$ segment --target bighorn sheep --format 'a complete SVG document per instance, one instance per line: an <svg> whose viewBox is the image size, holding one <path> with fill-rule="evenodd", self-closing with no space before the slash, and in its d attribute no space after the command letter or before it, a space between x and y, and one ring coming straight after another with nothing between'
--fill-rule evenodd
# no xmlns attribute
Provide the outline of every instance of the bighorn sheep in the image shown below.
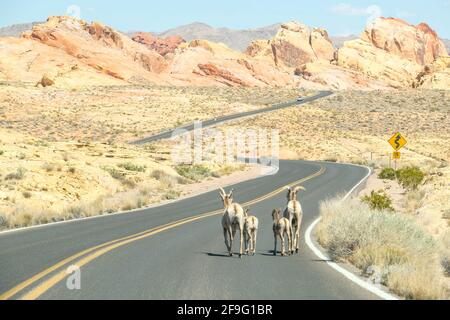
<svg viewBox="0 0 450 320"><path fill-rule="evenodd" d="M254 256L256 252L256 244L259 225L259 221L257 217L248 215L249 211L248 208L245 212L244 238L245 243L246 253L248 255L250 254Z"/></svg>
<svg viewBox="0 0 450 320"><path fill-rule="evenodd" d="M292 247L293 251L295 247L296 254L299 252L300 238L300 230L303 216L303 212L302 207L300 203L297 199L297 193L301 190L306 191L305 187L299 186L294 188L288 187L288 196L287 194L288 203L283 215L283 216L289 220L291 229Z"/></svg>
<svg viewBox="0 0 450 320"><path fill-rule="evenodd" d="M232 249L233 243L237 230L239 230L240 240L240 246L239 257L242 258L243 250L243 238L245 219L245 213L241 205L233 202L233 191L232 189L228 195L221 187L220 190L220 196L222 199L224 206L224 213L222 219L222 225L224 234L224 238L227 249L231 258L233 256Z"/></svg>
<svg viewBox="0 0 450 320"><path fill-rule="evenodd" d="M281 218L281 209L275 209L272 213L274 238L275 242L273 255L276 256L277 254L277 239L280 238L281 242L282 251L281 255L284 256L286 255L285 248L285 236L287 236L288 242L288 254L290 255L293 251L292 245L291 230L290 221L286 218Z"/></svg>

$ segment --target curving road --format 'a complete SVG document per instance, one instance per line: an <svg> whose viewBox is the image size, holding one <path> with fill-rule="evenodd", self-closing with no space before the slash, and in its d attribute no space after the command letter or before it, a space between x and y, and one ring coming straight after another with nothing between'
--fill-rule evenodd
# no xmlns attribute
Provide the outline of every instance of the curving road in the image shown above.
<svg viewBox="0 0 450 320"><path fill-rule="evenodd" d="M307 188L307 192L301 194L305 215L302 233L318 217L318 205L321 200L348 191L368 173L365 168L339 164L296 161L281 161L279 172L274 176L267 176L234 185L236 201L246 203L256 199L256 203L250 204L251 212L261 219L260 233L256 257L232 258L226 257L220 222L221 203L216 191L155 208L124 214L48 226L9 233L0 234L0 298L53 299L377 299L374 295L354 284L319 260L306 246L303 239L299 256L285 257L272 257L273 243L271 210L285 205L284 185L306 178L301 184ZM81 265L81 290L69 291L66 286L65 269L72 264ZM157 227L209 212L208 217L201 217L194 221L185 220L173 226ZM103 244L128 236L132 237L103 246ZM78 253L77 257L54 266L59 262Z"/></svg>
<svg viewBox="0 0 450 320"><path fill-rule="evenodd" d="M304 241L304 230L317 219L319 203L327 198L348 192L367 175L367 169L361 167L341 164L298 161L280 161L279 171L273 176L266 176L232 186L235 190L235 200L251 209L251 213L260 218L260 229L256 256L240 259L227 257L221 227L222 204L216 191L211 192L162 206L127 213L49 225L17 231L0 233L0 299L222 299L378 299L375 295L355 284L329 267L325 261L318 259L307 247ZM273 239L271 213L274 208L282 208L286 203L285 185L303 184L308 190L300 195L305 213L302 229L302 242L300 254L292 257L272 257ZM80 266L81 273L81 290L69 290L66 284L67 268L72 265ZM136 142L140 144L169 137L172 131ZM205 127L232 120L223 118L210 121ZM298 102L270 107L265 112L294 105ZM317 96L305 99L305 103L330 94L323 91ZM232 119L252 116L246 113Z"/></svg>
<svg viewBox="0 0 450 320"><path fill-rule="evenodd" d="M300 101L296 100L284 103L274 105L269 107L246 112L233 114L224 116L210 120L202 121L202 127L205 128L212 127L235 120L252 117L257 115L287 108L292 107L297 105L301 105L309 103L332 95L334 93L331 91L320 91L317 95L306 97ZM189 124L184 126L145 138L132 142L132 144L141 145L177 136L177 132L182 132L188 131L189 132L194 130L194 124Z"/></svg>

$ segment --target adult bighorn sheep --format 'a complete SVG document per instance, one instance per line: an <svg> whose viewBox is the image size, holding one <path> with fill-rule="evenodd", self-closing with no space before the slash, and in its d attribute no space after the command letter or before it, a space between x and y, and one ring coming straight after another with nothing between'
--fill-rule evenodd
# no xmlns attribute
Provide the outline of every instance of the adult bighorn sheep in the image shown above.
<svg viewBox="0 0 450 320"><path fill-rule="evenodd" d="M233 255L232 250L233 242L235 238L236 233L239 229L240 241L240 246L239 257L242 258L243 250L243 237L245 221L245 213L241 205L233 202L233 191L232 189L228 195L221 187L220 190L220 196L222 199L224 206L224 213L222 219L222 225L224 234L224 238L226 246L231 258Z"/></svg>
<svg viewBox="0 0 450 320"><path fill-rule="evenodd" d="M274 240L275 242L273 255L276 256L277 254L277 239L280 238L281 242L281 255L284 256L286 255L285 248L285 236L287 236L288 242L288 254L290 255L293 251L291 235L291 226L289 220L281 217L281 209L276 209L272 212L273 224Z"/></svg>
<svg viewBox="0 0 450 320"><path fill-rule="evenodd" d="M289 220L291 229L292 247L293 251L295 247L296 254L299 252L300 236L300 230L302 222L303 214L302 207L300 203L297 199L297 193L301 190L306 191L305 187L299 186L294 188L288 187L288 193L287 197L288 203L283 215L283 216Z"/></svg>
<svg viewBox="0 0 450 320"><path fill-rule="evenodd" d="M257 217L248 215L249 211L248 208L245 212L244 238L245 244L246 254L249 255L249 254L254 256L256 252L256 244L259 225L259 221Z"/></svg>

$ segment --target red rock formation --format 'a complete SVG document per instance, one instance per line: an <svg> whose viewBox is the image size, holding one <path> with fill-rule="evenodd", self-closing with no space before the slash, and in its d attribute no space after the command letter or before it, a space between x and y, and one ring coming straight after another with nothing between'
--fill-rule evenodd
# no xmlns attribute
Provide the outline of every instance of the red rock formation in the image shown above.
<svg viewBox="0 0 450 320"><path fill-rule="evenodd" d="M447 51L445 46L438 36L435 31L430 28L427 24L423 23L416 26L409 24L401 19L391 18L381 18L376 20L368 26L362 36L362 40L370 43L374 46L385 51L421 65L431 64L440 56L447 56Z"/></svg>
<svg viewBox="0 0 450 320"><path fill-rule="evenodd" d="M274 38L268 41L254 41L247 49L245 53L250 56L264 58L273 60L278 67L281 64L290 68L296 68L304 64L320 60L331 61L335 51L326 31L322 29L311 29L306 25L296 22L289 22L282 25L280 30Z"/></svg>
<svg viewBox="0 0 450 320"><path fill-rule="evenodd" d="M169 53L174 53L177 48L178 48L180 44L185 43L184 39L178 36L171 36L164 39L155 36L150 33L140 32L132 36L133 41L140 43L145 45L152 50L154 50L163 56L167 55Z"/></svg>
<svg viewBox="0 0 450 320"><path fill-rule="evenodd" d="M226 81L222 82L230 86L235 85L243 86L245 87L249 86L245 82L238 78L228 71L219 68L215 65L211 64L198 64L198 68L206 75L215 77Z"/></svg>
<svg viewBox="0 0 450 320"><path fill-rule="evenodd" d="M79 60L83 63L103 73L118 79L127 80L135 77L139 77L152 82L160 82L157 74L161 73L167 66L167 63L163 57L157 53L133 41L124 35L107 26L95 22L90 24L80 20L69 17L50 17L46 23L37 25L30 31L23 34L24 38L35 40L48 46L60 49Z"/></svg>

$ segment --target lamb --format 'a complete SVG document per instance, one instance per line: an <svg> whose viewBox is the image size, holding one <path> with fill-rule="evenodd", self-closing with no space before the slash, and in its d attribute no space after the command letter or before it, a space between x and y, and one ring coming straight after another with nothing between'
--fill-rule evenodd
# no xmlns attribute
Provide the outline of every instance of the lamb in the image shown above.
<svg viewBox="0 0 450 320"><path fill-rule="evenodd" d="M233 242L235 238L236 233L239 229L240 241L240 246L239 257L242 258L243 252L243 237L245 221L245 213L241 205L233 202L233 191L232 189L228 195L221 187L220 190L220 196L223 202L224 206L224 213L222 219L222 225L224 236L225 243L230 257L234 256L233 255L232 250Z"/></svg>
<svg viewBox="0 0 450 320"><path fill-rule="evenodd" d="M299 186L293 189L290 187L288 187L288 203L283 215L283 216L289 220L291 229L291 236L293 244L292 249L293 251L295 247L296 254L299 252L300 238L300 230L303 216L303 212L302 207L300 203L297 199L297 193L301 190L306 191L305 187Z"/></svg>
<svg viewBox="0 0 450 320"><path fill-rule="evenodd" d="M244 239L245 243L246 253L248 255L250 254L254 256L256 252L256 244L259 225L259 221L257 217L248 215L249 211L248 208L245 212L245 216L246 216L245 220L244 231Z"/></svg>
<svg viewBox="0 0 450 320"><path fill-rule="evenodd" d="M282 251L281 255L284 256L286 255L285 248L285 236L287 236L288 242L288 253L290 256L293 252L291 233L291 226L289 220L286 218L281 218L281 209L276 209L272 212L273 224L273 228L275 244L274 249L273 255L276 256L277 254L277 239L280 238L281 242Z"/></svg>

